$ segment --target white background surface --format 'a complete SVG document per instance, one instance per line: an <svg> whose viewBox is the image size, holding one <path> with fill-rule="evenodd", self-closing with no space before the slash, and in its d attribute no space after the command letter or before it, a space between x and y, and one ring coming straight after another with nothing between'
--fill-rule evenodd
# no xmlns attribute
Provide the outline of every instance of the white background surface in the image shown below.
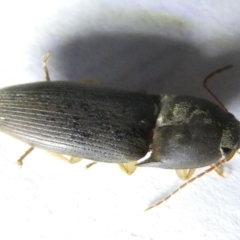
<svg viewBox="0 0 240 240"><path fill-rule="evenodd" d="M211 99L209 95L201 86L204 76L216 69L229 64L234 64L234 68L215 77L211 84L212 88L230 111L240 120L239 94L240 60L240 6L239 1L208 1L163 1L157 0L108 1L40 0L42 1L12 0L1 3L0 14L1 39L0 44L0 87L44 79L42 57L49 49L51 53L49 64L51 79L57 80L77 81L81 79L91 78L100 81L105 85L137 91L144 89L150 93L168 93L193 95ZM131 176L126 176L114 165L98 164L86 171L84 169L85 161L75 165L69 165L39 150L34 151L26 160L22 170L16 166L15 161L27 147L1 133L0 143L0 239L47 239L70 240L81 239L150 239L229 239L240 239L240 156L235 156L224 168L226 179L221 178L213 172L189 186L167 202L147 213L142 210L164 197L182 183L171 170L140 168Z"/></svg>

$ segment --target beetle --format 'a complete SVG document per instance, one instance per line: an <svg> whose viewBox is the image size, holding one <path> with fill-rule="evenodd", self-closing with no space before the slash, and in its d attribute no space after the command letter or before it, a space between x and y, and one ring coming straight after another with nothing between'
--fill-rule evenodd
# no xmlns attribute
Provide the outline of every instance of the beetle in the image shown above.
<svg viewBox="0 0 240 240"><path fill-rule="evenodd" d="M0 130L25 142L31 146L29 152L35 147L41 148L61 154L90 159L99 162L116 163L120 164L138 161L137 166L175 169L180 177L184 179L190 178L196 168L214 164L234 154L240 148L240 123L234 116L221 106L207 100L190 96L176 96L163 94L155 95L86 85L78 83L58 81L54 82L46 81L8 87L0 90ZM44 67L47 80L50 77L44 59ZM183 174L181 169L194 170ZM215 71L218 72L226 69L226 68Z"/></svg>
<svg viewBox="0 0 240 240"><path fill-rule="evenodd" d="M188 169L206 166L217 162L239 148L239 121L231 114L226 112L214 103L196 97L163 95L156 96L113 89L109 89L97 86L88 86L77 83L56 81L58 82L40 82L13 86L0 90L0 130L5 132L33 146L63 154L90 159L95 161L117 163L135 161L145 156L149 149L150 144L152 144L152 152L149 158L138 164L140 166L149 166L173 169ZM154 129L153 139L150 137Z"/></svg>
<svg viewBox="0 0 240 240"><path fill-rule="evenodd" d="M191 169L210 165L225 157L239 148L240 143L239 139L240 133L239 121L231 114L227 112L219 106L207 100L189 96L175 96L163 94L159 95L149 95L145 93L131 92L96 86L84 85L80 83L58 81L54 82L46 81L8 87L0 90L0 130L16 137L34 147L38 147L59 153L84 158L91 159L95 161L117 163L135 161L144 157L151 148L151 156L138 164L138 166L149 166L173 169Z"/></svg>

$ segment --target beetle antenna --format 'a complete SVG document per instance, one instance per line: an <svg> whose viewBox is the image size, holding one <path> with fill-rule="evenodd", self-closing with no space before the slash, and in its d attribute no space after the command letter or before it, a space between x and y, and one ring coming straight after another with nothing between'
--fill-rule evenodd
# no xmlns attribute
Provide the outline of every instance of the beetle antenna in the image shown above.
<svg viewBox="0 0 240 240"><path fill-rule="evenodd" d="M168 200L174 195L189 184L196 180L196 179L200 178L206 174L218 168L228 161L234 156L235 152L234 152L227 157L217 163L213 165L209 168L203 172L192 178L187 181L179 187L166 197L162 200L153 205L146 209L144 210L146 211L151 209L157 206L158 206L164 202Z"/></svg>
<svg viewBox="0 0 240 240"><path fill-rule="evenodd" d="M228 65L224 67L216 70L212 72L204 78L203 85L204 87L212 96L219 104L227 113L228 111L224 105L219 99L212 91L207 85L208 80L212 78L215 75L222 72L223 71L227 70L233 67L233 65Z"/></svg>

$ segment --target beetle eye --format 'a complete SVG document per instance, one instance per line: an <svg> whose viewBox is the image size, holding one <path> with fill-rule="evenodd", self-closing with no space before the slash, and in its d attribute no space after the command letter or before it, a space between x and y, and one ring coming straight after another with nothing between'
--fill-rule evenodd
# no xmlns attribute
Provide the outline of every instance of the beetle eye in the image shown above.
<svg viewBox="0 0 240 240"><path fill-rule="evenodd" d="M234 150L231 149L222 147L221 150L222 155L226 157L229 155L230 155L230 153Z"/></svg>

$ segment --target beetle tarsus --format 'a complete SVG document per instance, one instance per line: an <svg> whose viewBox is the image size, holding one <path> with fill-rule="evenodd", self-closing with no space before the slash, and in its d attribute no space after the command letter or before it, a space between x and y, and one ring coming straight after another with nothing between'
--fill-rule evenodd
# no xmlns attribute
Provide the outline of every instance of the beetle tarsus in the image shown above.
<svg viewBox="0 0 240 240"><path fill-rule="evenodd" d="M97 162L93 162L88 164L84 167L87 169L91 167L96 164L97 164Z"/></svg>
<svg viewBox="0 0 240 240"><path fill-rule="evenodd" d="M34 149L34 147L30 147L17 161L17 165L21 168L23 165L23 161L27 155L31 153Z"/></svg>

